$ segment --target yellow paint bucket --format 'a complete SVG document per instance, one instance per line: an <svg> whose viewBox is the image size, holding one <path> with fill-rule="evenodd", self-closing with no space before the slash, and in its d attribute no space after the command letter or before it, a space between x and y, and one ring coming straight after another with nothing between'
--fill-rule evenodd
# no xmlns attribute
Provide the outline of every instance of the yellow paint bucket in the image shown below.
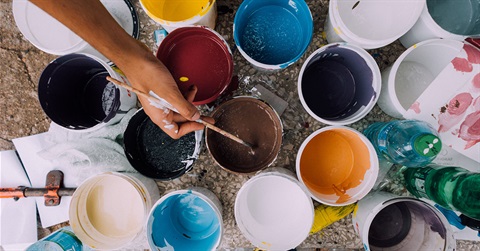
<svg viewBox="0 0 480 251"><path fill-rule="evenodd" d="M176 28L192 25L199 25L206 26L214 30L217 15L216 0L140 0L141 5L148 16L161 25L168 32L170 32Z"/></svg>

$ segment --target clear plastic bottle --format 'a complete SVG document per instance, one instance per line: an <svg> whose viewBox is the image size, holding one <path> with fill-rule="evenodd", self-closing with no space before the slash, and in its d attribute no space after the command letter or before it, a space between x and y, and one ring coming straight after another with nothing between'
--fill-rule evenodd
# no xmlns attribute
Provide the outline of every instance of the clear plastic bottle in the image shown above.
<svg viewBox="0 0 480 251"><path fill-rule="evenodd" d="M29 246L25 251L46 251L44 250L53 251L75 251L90 250L88 247L84 246L80 240L76 237L72 230L70 226L66 226L56 231L36 242Z"/></svg>
<svg viewBox="0 0 480 251"><path fill-rule="evenodd" d="M480 220L480 173L471 172L461 167L433 165L434 164L419 168L407 168L404 173L405 183L407 190L416 197L423 197L431 200L445 208L460 212L473 219Z"/></svg>
<svg viewBox="0 0 480 251"><path fill-rule="evenodd" d="M441 150L442 144L437 132L431 125L425 122L417 120L397 120L388 122L377 122L372 124L364 131L364 135L371 141L378 154L379 158L383 158L394 164L399 164L408 167L418 167L427 165L434 159Z"/></svg>

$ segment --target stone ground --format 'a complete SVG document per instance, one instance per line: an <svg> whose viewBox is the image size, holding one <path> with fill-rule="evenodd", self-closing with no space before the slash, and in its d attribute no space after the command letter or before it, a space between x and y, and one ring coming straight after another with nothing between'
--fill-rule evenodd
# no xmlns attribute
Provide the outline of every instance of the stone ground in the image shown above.
<svg viewBox="0 0 480 251"><path fill-rule="evenodd" d="M0 0L0 56L1 60L0 69L0 150L14 149L12 139L40 133L48 130L50 121L41 108L37 98L37 83L42 71L56 56L40 51L25 39L17 28L12 13L10 0ZM299 71L305 59L315 50L327 43L322 34L328 8L328 0L307 0L314 19L314 37L304 56L295 64L280 72L267 74L256 70L241 56L239 52L234 50L235 73L240 78L240 88L234 94L250 94L248 90L256 83L260 83L288 102L289 106L281 118L284 125L284 135L282 148L273 166L284 167L294 171L296 154L300 145L309 134L326 125L316 121L304 111L298 98L296 83ZM161 194L174 190L195 186L203 186L214 192L220 199L224 208L223 213L225 230L221 248L229 249L241 247L251 248L251 244L244 238L236 225L233 214L233 206L236 193L241 185L253 175L242 176L229 173L219 168L209 154L204 148L190 173L170 182L158 182ZM363 249L361 239L354 233L350 216L335 223L318 233L310 236L299 246L303 248L334 248ZM230 46L234 48L232 28L235 12L241 0L218 0L219 14L215 30L225 37ZM369 51L376 61L381 71L392 64L405 48L396 40L394 43L379 49ZM156 47L153 38L153 31L161 27L146 16L137 0L133 0L140 19L141 31L139 39L150 47L154 53ZM392 120L376 106L364 119L349 126L361 131L374 121L387 121ZM457 250L480 250L480 243L469 241L457 241ZM39 229L40 238L58 227ZM404 189L400 188L398 193L405 193Z"/></svg>

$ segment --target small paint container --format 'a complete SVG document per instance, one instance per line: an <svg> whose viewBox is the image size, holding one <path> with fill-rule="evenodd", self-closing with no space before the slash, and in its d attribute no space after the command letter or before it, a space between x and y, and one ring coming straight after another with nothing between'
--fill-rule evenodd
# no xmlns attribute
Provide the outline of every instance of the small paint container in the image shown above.
<svg viewBox="0 0 480 251"><path fill-rule="evenodd" d="M360 47L351 44L339 43L335 43L321 47L310 55L304 63L300 71L298 79L298 92L300 100L303 106L308 113L317 120L328 125L346 125L356 122L366 116L374 106L378 98L381 88L381 75L377 64L370 54Z"/></svg>
<svg viewBox="0 0 480 251"><path fill-rule="evenodd" d="M400 42L407 48L408 48L417 43L430 39L439 38L452 39L460 41L464 40L468 37L480 37L480 27L478 21L480 17L480 2L476 0L444 1L434 0L427 0L422 12L419 18L412 28L404 35L400 38Z"/></svg>
<svg viewBox="0 0 480 251"><path fill-rule="evenodd" d="M137 173L121 173L107 172L89 178L83 182L76 190L72 198L69 209L69 218L70 224L76 236L81 240L83 244L95 249L118 249L130 244L138 243L143 240L148 214L154 202L160 198L158 188L155 182Z"/></svg>
<svg viewBox="0 0 480 251"><path fill-rule="evenodd" d="M316 131L306 138L300 147L297 155L296 164L296 171L298 179L306 186L312 198L323 204L334 206L342 206L352 204L364 197L373 187L377 178L379 170L379 164L377 155L373 146L370 142L364 135L352 128L341 126L327 126Z"/></svg>
<svg viewBox="0 0 480 251"><path fill-rule="evenodd" d="M235 202L235 220L243 235L256 247L263 250L289 250L293 249L303 242L308 236L313 223L314 213L313 203L305 188L295 177L293 173L286 169L277 167L275 168L269 168L256 175L243 184L237 194Z"/></svg>
<svg viewBox="0 0 480 251"><path fill-rule="evenodd" d="M137 98L135 94L108 81L106 78L108 76L128 82L118 69L111 66L101 59L89 54L68 54L51 61L43 71L40 77L38 85L38 96L42 108L47 115L53 122L66 129L77 132L87 132L96 130L106 125L117 123L132 108L136 107Z"/></svg>
<svg viewBox="0 0 480 251"><path fill-rule="evenodd" d="M215 101L227 88L232 80L234 67L232 53L227 43L222 36L213 30L206 27L195 26L179 28L169 34L161 43L156 54L157 58L163 62L170 72L178 85L181 92L186 93L191 86L196 84L198 91L193 101L193 105L200 105L209 103Z"/></svg>
<svg viewBox="0 0 480 251"><path fill-rule="evenodd" d="M267 71L273 71L283 69L296 62L305 52L311 41L313 33L313 21L311 13L308 6L304 0L245 0L241 4L235 14L233 30L234 39L238 49L244 58L256 68Z"/></svg>
<svg viewBox="0 0 480 251"><path fill-rule="evenodd" d="M362 240L365 250L430 250L444 250L448 251L455 250L456 242L454 238L454 234L448 221L442 213L433 206L423 201L409 197L402 197L389 193L379 191L368 195L357 203L357 210L354 211L352 219L355 230Z"/></svg>
<svg viewBox="0 0 480 251"><path fill-rule="evenodd" d="M192 132L184 136L177 140L173 139L154 123L146 114L142 107L135 113L130 120L124 134L124 146L125 154L129 162L137 171L146 176L158 180L171 180L181 176L193 168L193 164L198 157L203 139L203 130Z"/></svg>
<svg viewBox="0 0 480 251"><path fill-rule="evenodd" d="M215 250L220 244L223 234L222 206L215 194L207 189L198 187L193 187L186 190L179 190L171 192L161 197L155 204L149 214L147 225L147 238L151 250Z"/></svg>
<svg viewBox="0 0 480 251"><path fill-rule="evenodd" d="M283 126L279 116L271 106L261 100L251 97L236 97L221 104L215 109L211 115L215 120L215 125L220 128L234 135L253 146L254 155L250 152L250 148L207 128L206 131L206 144L210 153L219 166L228 171L239 174L243 174L254 173L271 165L278 155L282 141Z"/></svg>
<svg viewBox="0 0 480 251"><path fill-rule="evenodd" d="M88 53L107 61L109 61L85 41L68 28L51 16L42 10L34 4L27 0L15 0L12 4L12 9L16 24L19 29L26 39L39 49L45 52L56 55L64 55L72 53ZM124 30L134 38L138 38L139 34L139 23L137 14L132 4L129 0L120 0L116 1L106 0L101 0L102 3L116 21L122 26Z"/></svg>
<svg viewBox="0 0 480 251"><path fill-rule="evenodd" d="M406 112L436 78L445 68L460 52L463 48L464 42L448 39L432 39L424 41L409 48L399 56L393 65L385 69L382 73L382 89L378 101L378 106L387 114L393 117L401 119Z"/></svg>
<svg viewBox="0 0 480 251"><path fill-rule="evenodd" d="M329 10L325 25L326 38L329 43L338 42L346 42L355 44L365 49L373 49L385 46L393 42L407 32L415 23L419 17L425 4L425 0L398 1L356 0L331 0L329 3Z"/></svg>
<svg viewBox="0 0 480 251"><path fill-rule="evenodd" d="M173 31L174 29L187 26L194 25L206 26L212 29L215 28L217 13L216 0L140 0L141 5L146 14L152 19L161 25L169 33Z"/></svg>

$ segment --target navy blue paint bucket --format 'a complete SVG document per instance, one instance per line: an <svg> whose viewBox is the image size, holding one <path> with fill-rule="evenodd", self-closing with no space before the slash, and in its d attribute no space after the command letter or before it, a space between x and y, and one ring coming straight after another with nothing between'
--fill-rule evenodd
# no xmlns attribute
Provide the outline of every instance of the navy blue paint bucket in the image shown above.
<svg viewBox="0 0 480 251"><path fill-rule="evenodd" d="M381 86L381 76L379 68L372 56L363 49L354 45L342 43L335 43L321 47L310 55L302 66L298 80L298 92L302 105L309 114L317 120L325 124L332 125L345 125L353 123L365 117L372 109L379 97Z"/></svg>
<svg viewBox="0 0 480 251"><path fill-rule="evenodd" d="M124 77L110 66L104 61L92 55L86 54L68 54L58 58L53 61L45 68L40 77L38 87L38 94L40 103L42 108L49 118L55 123L67 129L82 132L95 130L108 124L113 124L117 122L132 108L136 106L137 99L135 94L106 80L107 76L126 81Z"/></svg>
<svg viewBox="0 0 480 251"><path fill-rule="evenodd" d="M311 13L307 5L304 0L244 0L235 14L233 30L235 42L241 54L255 67L264 70L276 70L283 69L297 61L303 55L311 41L313 33L313 21Z"/></svg>

